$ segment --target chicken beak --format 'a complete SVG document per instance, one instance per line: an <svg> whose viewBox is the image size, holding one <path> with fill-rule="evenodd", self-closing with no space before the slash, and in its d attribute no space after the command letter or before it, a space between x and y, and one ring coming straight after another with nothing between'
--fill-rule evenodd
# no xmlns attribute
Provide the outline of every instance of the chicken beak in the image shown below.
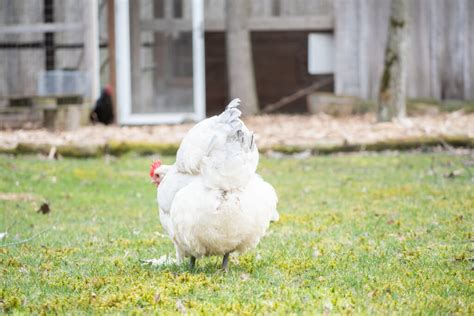
<svg viewBox="0 0 474 316"><path fill-rule="evenodd" d="M160 176L158 174L154 174L156 175L153 175L151 182L152 183L156 185L157 187L160 183Z"/></svg>

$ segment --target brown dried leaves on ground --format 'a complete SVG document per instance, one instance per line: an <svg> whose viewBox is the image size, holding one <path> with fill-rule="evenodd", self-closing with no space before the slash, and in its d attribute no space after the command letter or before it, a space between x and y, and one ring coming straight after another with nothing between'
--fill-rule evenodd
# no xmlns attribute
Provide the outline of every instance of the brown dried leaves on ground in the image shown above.
<svg viewBox="0 0 474 316"><path fill-rule="evenodd" d="M311 146L317 144L362 144L373 143L378 141L414 137L463 136L474 137L474 114L464 114L460 112L430 116L420 116L383 123L376 123L374 115L370 114L359 116L341 117L337 118L323 114L313 115L288 115L282 114L247 117L243 119L248 127L256 133L258 143L261 148L278 145L297 146ZM110 141L124 141L158 143L160 144L179 143L193 124L188 124L132 127L128 126L104 126L100 125L83 127L75 131L59 132L50 132L43 129L37 130L24 130L0 131L0 148L14 148L19 143L25 143L46 144L54 146L69 144L78 145L103 145Z"/></svg>

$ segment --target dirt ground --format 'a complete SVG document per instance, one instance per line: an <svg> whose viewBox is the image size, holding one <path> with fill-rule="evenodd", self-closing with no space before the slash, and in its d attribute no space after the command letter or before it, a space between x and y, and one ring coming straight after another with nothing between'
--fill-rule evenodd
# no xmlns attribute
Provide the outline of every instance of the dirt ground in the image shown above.
<svg viewBox="0 0 474 316"><path fill-rule="evenodd" d="M317 144L366 144L384 140L401 139L411 137L463 136L474 137L474 114L465 114L461 112L455 112L446 114L412 117L385 123L376 123L374 115L370 114L360 116L342 117L338 118L323 114L313 115L264 115L244 118L246 125L256 133L258 146L268 148L275 145L296 146L309 146ZM121 141L132 141L163 144L168 143L179 143L193 124L181 124L179 125L142 126L104 126L100 125L88 126L72 131L61 131L53 132L42 129L36 130L6 130L0 131L0 147L7 148L14 147L19 143L27 143L46 144L55 146L68 144L79 145L102 145L112 140Z"/></svg>

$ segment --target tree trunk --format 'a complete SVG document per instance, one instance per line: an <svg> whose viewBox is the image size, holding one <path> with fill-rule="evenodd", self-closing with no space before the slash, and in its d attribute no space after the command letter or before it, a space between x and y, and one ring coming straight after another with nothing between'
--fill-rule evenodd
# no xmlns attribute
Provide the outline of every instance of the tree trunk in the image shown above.
<svg viewBox="0 0 474 316"><path fill-rule="evenodd" d="M406 10L407 6L406 0L392 0L387 44L385 54L385 61L383 73L380 86L380 90L378 102L378 121L388 121L395 117L400 118L405 117L406 113L406 44L407 14Z"/></svg>
<svg viewBox="0 0 474 316"><path fill-rule="evenodd" d="M244 115L250 115L255 114L259 111L257 99L252 53L250 36L247 25L250 1L248 0L226 0L226 27L227 31L226 38L227 60L227 65L230 99L238 97L242 100L241 110Z"/></svg>

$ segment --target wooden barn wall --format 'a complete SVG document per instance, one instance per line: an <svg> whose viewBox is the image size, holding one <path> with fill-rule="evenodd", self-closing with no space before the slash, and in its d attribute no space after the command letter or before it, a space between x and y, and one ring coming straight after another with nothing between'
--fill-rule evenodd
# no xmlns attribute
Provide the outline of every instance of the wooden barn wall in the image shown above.
<svg viewBox="0 0 474 316"><path fill-rule="evenodd" d="M55 22L64 23L82 23L83 19L84 5L83 1L71 0L62 0L60 1L56 0L54 3L54 16ZM60 48L55 50L55 69L72 69L77 70L81 69L86 70L88 65L85 65L84 58L83 49L80 47L76 48ZM55 44L62 46L76 47L83 44L84 40L84 32L59 32L55 34Z"/></svg>
<svg viewBox="0 0 474 316"><path fill-rule="evenodd" d="M45 64L44 33L23 33L19 34L0 34L0 73L0 108L7 105L6 97L10 96L35 95L38 91L37 83L39 74L45 70ZM54 42L57 47L55 51L55 69L79 69L86 70L87 66L84 62L83 47L84 33L77 32L54 32ZM44 0L0 0L0 25L34 24L43 23ZM82 23L84 2L75 0L55 0L54 5L54 21L60 23Z"/></svg>
<svg viewBox="0 0 474 316"><path fill-rule="evenodd" d="M408 67L407 80L409 97L418 98L453 99L474 99L474 0L410 0L408 11ZM363 98L373 99L377 97L383 64L384 52L387 35L390 0L335 0L336 40L336 93L359 96Z"/></svg>
<svg viewBox="0 0 474 316"><path fill-rule="evenodd" d="M258 101L261 108L312 84L313 83L327 76L309 75L307 67L307 39L309 31L297 31L287 32L275 31L273 32L252 32L251 35L253 56L258 97ZM228 87L227 80L225 34L221 32L206 32L205 40L206 58L206 99L208 116L221 112L228 100ZM306 98L303 97L280 109L285 112L306 112ZM333 85L328 85L321 90L328 91L334 91Z"/></svg>
<svg viewBox="0 0 474 316"><path fill-rule="evenodd" d="M474 0L409 0L409 21L408 92L410 97L474 99ZM326 15L335 17L336 51L335 91L340 94L355 95L371 99L376 99L383 64L384 50L387 35L390 0L253 0L249 9L253 17ZM270 43L256 33L252 36L260 105L275 101L278 96L303 86L308 82L303 75L293 75L301 71L306 71L306 59L300 54L306 54L306 31L291 32L280 38L274 38L274 45ZM45 49L29 47L20 48L0 48L0 106L5 105L1 98L10 95L28 95L37 93L37 74L45 69ZM223 33L206 32L206 60L208 101L212 104L224 104L227 97L227 83L225 61L225 42ZM43 0L0 0L0 25L43 23ZM83 35L80 31L55 34L55 44L78 47L58 48L55 55L56 69L69 68L85 69L82 51ZM55 0L55 22L80 22L82 18L82 0ZM0 35L0 43L43 43L44 37L42 33ZM224 0L204 0L206 18L224 18ZM141 19L150 19L154 0L141 0ZM182 0L182 17L191 17L191 0ZM106 42L105 21L106 16L101 9L101 41ZM103 78L106 82L106 52L104 47L101 52ZM143 56L142 63L146 69L154 63L151 53ZM286 59L275 53L285 47L290 57ZM275 88L265 82L277 82L275 87L286 82L288 89ZM142 34L142 42L153 41L153 34ZM292 74L278 78L284 67ZM153 84L142 86L142 91L152 91ZM152 71L147 71L145 76L152 77ZM149 92L145 99L154 98ZM290 62L295 68L290 71ZM296 53L297 49L305 53ZM279 59L278 63L270 61ZM295 109L303 105L297 104Z"/></svg>
<svg viewBox="0 0 474 316"><path fill-rule="evenodd" d="M6 106L6 100L2 98L8 95L32 94L36 93L36 74L43 69L45 62L45 56L44 51L33 47L33 45L27 46L21 49L14 48L12 45L18 42L29 43L38 43L43 41L43 35L39 33L32 33L28 34L0 34L0 43L4 44L5 48L0 49L0 106ZM42 23L43 0L0 0L0 25L12 25L22 23Z"/></svg>
<svg viewBox="0 0 474 316"><path fill-rule="evenodd" d="M251 16L260 17L283 16L302 16L321 15L332 14L333 6L333 0L251 0L249 10ZM222 19L225 14L225 0L204 0L205 12L206 18L213 19ZM186 2L191 0L182 0Z"/></svg>

